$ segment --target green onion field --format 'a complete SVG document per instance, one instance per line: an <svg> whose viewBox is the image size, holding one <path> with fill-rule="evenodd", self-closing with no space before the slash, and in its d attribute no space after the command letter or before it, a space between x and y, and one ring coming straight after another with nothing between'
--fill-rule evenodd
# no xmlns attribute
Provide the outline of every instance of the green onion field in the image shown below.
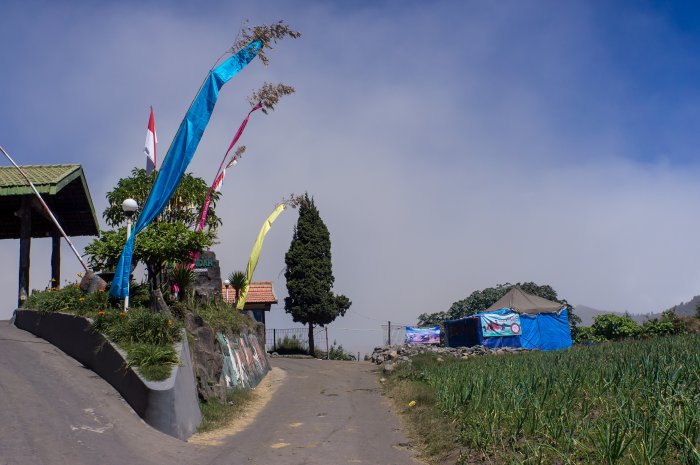
<svg viewBox="0 0 700 465"><path fill-rule="evenodd" d="M589 346L579 346L567 351L479 357L462 361L450 360L439 362L433 357L414 358L414 362L399 369L392 382L413 385L417 390L429 388L431 403L456 430L454 434L464 463L567 464L700 464L700 335L687 335Z"/></svg>

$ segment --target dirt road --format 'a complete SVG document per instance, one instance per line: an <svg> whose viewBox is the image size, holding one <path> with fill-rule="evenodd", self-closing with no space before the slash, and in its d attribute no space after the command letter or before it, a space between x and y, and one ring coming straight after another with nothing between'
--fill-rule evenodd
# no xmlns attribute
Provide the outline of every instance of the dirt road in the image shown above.
<svg viewBox="0 0 700 465"><path fill-rule="evenodd" d="M273 365L285 371L285 379L269 402L250 425L218 446L200 446L182 442L156 431L141 421L114 389L92 372L41 339L0 321L0 465L127 464L168 464L327 465L345 464L396 465L418 464L405 447L407 441L399 429L398 421L379 392L372 366L366 363L273 359Z"/></svg>

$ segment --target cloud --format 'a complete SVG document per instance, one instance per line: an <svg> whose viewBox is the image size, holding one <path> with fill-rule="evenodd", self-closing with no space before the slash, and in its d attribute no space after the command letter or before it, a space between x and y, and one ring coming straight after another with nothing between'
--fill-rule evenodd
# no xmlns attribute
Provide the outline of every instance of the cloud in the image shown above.
<svg viewBox="0 0 700 465"><path fill-rule="evenodd" d="M667 83L647 61L662 56L666 73L681 73L692 68L683 50L664 55L679 37L664 17L639 8L632 16L586 4L436 2L430 9L420 2L387 2L354 7L308 2L292 8L281 2L253 8L218 4L215 10L184 13L171 4L94 6L90 9L47 3L34 16L18 3L5 8L8 27L0 33L0 49L6 60L0 97L0 141L23 163L82 162L98 212L105 207L104 193L144 159L141 153L149 105L154 105L162 155L206 70L232 40L242 18L261 23L283 18L303 32L302 40L279 45L269 69L255 63L226 87L190 170L208 180L246 111L245 97L264 80L291 83L298 91L269 116L254 114L241 142L249 147L245 158L227 177L219 213L224 221L216 251L225 273L243 268L260 225L279 200L291 192L312 194L331 233L336 289L354 302L347 316L331 325L330 336L356 352L380 343L379 322L413 323L419 313L443 310L475 290L502 282L533 281L550 284L571 302L614 310L657 311L698 294L694 237L700 222L691 213L700 193L694 182L699 167L694 163L697 91L689 82ZM266 241L256 278L273 280L281 303L285 293L282 269L297 213L288 210L277 220ZM42 288L48 277L48 241L35 241L31 285ZM15 307L15 258L6 262L4 317ZM658 45L641 58L634 41L651 33ZM267 321L275 328L293 324L279 304ZM17 257L17 241L3 241L0 248L6 257ZM64 248L64 276L80 270ZM621 37L611 37L612 26L620 26Z"/></svg>

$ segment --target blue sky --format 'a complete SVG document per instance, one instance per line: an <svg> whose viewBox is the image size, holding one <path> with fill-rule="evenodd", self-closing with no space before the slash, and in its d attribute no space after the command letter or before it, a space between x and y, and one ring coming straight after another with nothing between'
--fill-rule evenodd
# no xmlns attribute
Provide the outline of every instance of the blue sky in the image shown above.
<svg viewBox="0 0 700 465"><path fill-rule="evenodd" d="M190 170L208 180L247 108L246 97L264 81L289 83L298 89L269 116L255 114L243 138L249 154L226 178L220 212L224 222L216 250L225 272L243 268L261 222L284 195L307 191L314 196L332 235L336 289L354 300L348 316L331 325L331 337L362 352L378 342L378 321L413 323L418 313L444 310L473 291L502 282L532 281L551 284L566 300L605 309L636 312L658 311L700 293L697 204L700 197L698 156L700 117L700 13L693 3L619 2L472 2L468 1L402 2L22 2L4 1L0 7L0 142L21 164L82 163L97 211L105 209L104 194L134 166L144 165L142 151L149 106L154 105L161 153L165 150L207 69L232 41L245 17L254 24L284 19L304 34L301 39L279 45L268 68L256 62L226 86ZM256 278L274 280L280 300L284 297L283 262L297 214L286 211L269 234ZM4 240L0 251L7 258L0 317L9 316L15 302L18 243ZM32 287L42 288L48 279L48 241L33 241ZM292 325L280 304L269 319L278 328ZM64 248L64 276L71 276L80 269ZM80 249L89 240L77 238Z"/></svg>

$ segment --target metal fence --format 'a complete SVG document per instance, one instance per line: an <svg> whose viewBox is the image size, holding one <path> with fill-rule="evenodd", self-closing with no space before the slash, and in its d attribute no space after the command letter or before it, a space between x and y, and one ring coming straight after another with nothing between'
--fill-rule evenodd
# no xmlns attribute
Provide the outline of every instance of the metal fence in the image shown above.
<svg viewBox="0 0 700 465"><path fill-rule="evenodd" d="M308 353L308 328L303 327L301 328L277 329L266 329L266 346L265 348L267 352L290 353ZM314 328L314 339L316 343L316 348L319 349L320 337L325 331L324 327L318 326Z"/></svg>
<svg viewBox="0 0 700 465"><path fill-rule="evenodd" d="M266 329L266 351L270 352L285 351L295 352L296 350L308 352L308 328L292 328L290 329Z"/></svg>

